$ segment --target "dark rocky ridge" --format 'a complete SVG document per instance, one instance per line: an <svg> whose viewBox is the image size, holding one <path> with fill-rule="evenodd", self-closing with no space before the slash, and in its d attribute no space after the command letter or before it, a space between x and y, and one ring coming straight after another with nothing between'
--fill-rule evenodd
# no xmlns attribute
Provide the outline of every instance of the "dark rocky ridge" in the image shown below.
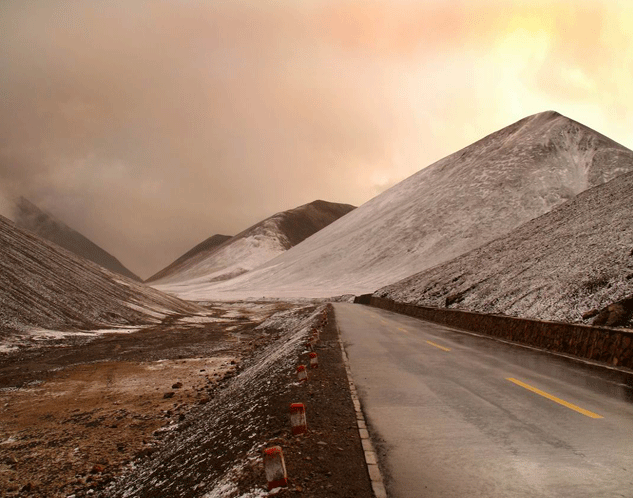
<svg viewBox="0 0 633 498"><path fill-rule="evenodd" d="M271 218L277 220L280 232L285 236L284 246L287 250L300 243L326 226L355 209L354 205L334 203L321 200L317 200L308 204L300 206L294 209L282 212L275 215Z"/></svg>
<svg viewBox="0 0 633 498"><path fill-rule="evenodd" d="M116 258L81 234L68 226L49 213L44 211L23 197L20 197L15 205L12 220L21 228L32 231L41 237L54 243L80 256L90 260L109 270L135 280L142 281L139 277L129 270Z"/></svg>
<svg viewBox="0 0 633 498"><path fill-rule="evenodd" d="M183 256L146 281L151 282L167 282L213 274L210 280L226 280L251 269L246 259L254 256L257 265L265 262L267 258L259 261L257 255L259 242L265 249L267 243L276 246L276 255L298 244L354 209L352 205L327 202L321 200L317 200L287 211L280 212L250 227L219 245L196 251L195 248L188 252L192 254L188 259ZM255 253L243 250L242 245L248 239L258 240L254 248ZM243 259L245 265L236 270L223 272L224 269L234 266L239 266Z"/></svg>
<svg viewBox="0 0 633 498"><path fill-rule="evenodd" d="M155 323L163 316L172 313L193 313L201 310L195 305L164 294L133 280L117 275L102 267L30 232L19 227L0 215L0 274L2 278L0 289L0 337L32 327L61 330L76 329L89 329L110 325L125 325Z"/></svg>

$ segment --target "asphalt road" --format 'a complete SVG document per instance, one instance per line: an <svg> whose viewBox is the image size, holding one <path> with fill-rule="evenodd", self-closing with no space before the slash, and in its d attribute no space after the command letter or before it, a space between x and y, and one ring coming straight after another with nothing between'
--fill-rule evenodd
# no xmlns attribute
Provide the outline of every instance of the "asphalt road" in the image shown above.
<svg viewBox="0 0 633 498"><path fill-rule="evenodd" d="M545 353L453 330L446 327L358 304L335 304L336 317L348 355L353 376L374 441L385 455L383 460L389 497L460 497L633 497L633 392L618 373Z"/></svg>

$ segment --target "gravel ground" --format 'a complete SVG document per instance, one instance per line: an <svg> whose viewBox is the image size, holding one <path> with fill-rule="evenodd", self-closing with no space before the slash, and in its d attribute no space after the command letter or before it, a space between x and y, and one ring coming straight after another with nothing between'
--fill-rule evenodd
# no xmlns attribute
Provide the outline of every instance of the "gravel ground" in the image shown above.
<svg viewBox="0 0 633 498"><path fill-rule="evenodd" d="M260 450L267 447L280 445L283 449L289 482L288 488L279 490L280 494L315 498L332 497L373 497L356 422L356 416L339 345L332 306L326 306L327 323L320 328L320 341L315 348L319 361L319 368L309 370L309 380L304 383L294 382L288 385L287 379L282 377L276 380L280 383L279 392L271 400L268 416L271 417L266 431L259 432L262 443L251 453L249 463L237 478L236 487L247 496L257 496L257 491L262 492L265 479ZM308 433L292 436L289 420L289 404L299 402L305 404ZM307 349L303 349L296 363L308 365ZM287 372L287 376L293 376L293 372Z"/></svg>
<svg viewBox="0 0 633 498"><path fill-rule="evenodd" d="M307 362L306 338L331 310L324 305L293 305L286 303L232 304L217 308L216 320L211 323L189 323L186 316L178 315L156 327L132 334L114 334L87 341L72 341L3 355L0 375L0 496L48 496L52 497L115 496L263 496L267 494L260 450L275 443L284 447L290 486L278 492L307 496L372 496L333 322L321 327L321 341L316 347L322 368L311 370L308 383L296 382L295 365ZM288 407L291 402L306 403L309 433L295 437L290 432Z"/></svg>

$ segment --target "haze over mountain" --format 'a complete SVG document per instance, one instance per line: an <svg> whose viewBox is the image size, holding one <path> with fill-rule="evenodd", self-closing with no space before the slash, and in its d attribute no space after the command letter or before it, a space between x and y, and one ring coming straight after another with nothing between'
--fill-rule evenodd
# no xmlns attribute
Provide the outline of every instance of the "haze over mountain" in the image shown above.
<svg viewBox="0 0 633 498"><path fill-rule="evenodd" d="M48 212L44 211L23 197L19 197L12 206L8 206L8 218L15 222L17 226L35 233L41 237L54 243L80 256L88 259L111 271L139 281L139 277L122 265L120 261L103 249L78 232L71 228Z"/></svg>
<svg viewBox="0 0 633 498"><path fill-rule="evenodd" d="M480 312L511 315L545 320L582 321L584 314L592 310L598 310L623 299L633 297L633 224L633 173L628 173L599 186L590 189L551 211L522 225L504 236L448 262L417 274L376 291L375 295L402 302L438 307L446 306ZM627 316L620 316L620 321L631 320L630 308Z"/></svg>
<svg viewBox="0 0 633 498"><path fill-rule="evenodd" d="M252 226L217 246L218 237L224 236L215 236L195 247L166 268L147 280L158 283L158 288L167 283L197 281L212 282L228 280L249 271L293 247L339 218L353 210L354 206L318 200L290 210L278 213Z"/></svg>
<svg viewBox="0 0 633 498"><path fill-rule="evenodd" d="M185 298L198 299L216 299L255 296L285 297L294 296L319 297L350 293L366 293L452 259L502 235L573 197L586 189L606 182L633 169L633 152L585 126L551 111L525 118L482 139L438 161L384 192L300 244L252 271L227 282L211 283L205 279L160 287Z"/></svg>
<svg viewBox="0 0 633 498"><path fill-rule="evenodd" d="M165 315L176 312L189 313L201 311L195 304L182 301L130 279L113 273L96 264L17 226L9 220L0 215L0 274L2 278L0 289L0 337L39 328L62 330L75 329L92 329L105 326L146 324L158 322Z"/></svg>

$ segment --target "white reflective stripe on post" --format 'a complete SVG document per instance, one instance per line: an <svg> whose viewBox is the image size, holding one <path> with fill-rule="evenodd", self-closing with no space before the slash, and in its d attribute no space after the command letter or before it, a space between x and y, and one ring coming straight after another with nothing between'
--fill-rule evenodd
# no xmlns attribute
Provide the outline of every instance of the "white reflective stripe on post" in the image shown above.
<svg viewBox="0 0 633 498"><path fill-rule="evenodd" d="M264 450L264 466L269 490L283 486L287 486L287 474L282 449L279 445L269 448Z"/></svg>
<svg viewBox="0 0 633 498"><path fill-rule="evenodd" d="M318 368L318 358L317 353L312 352L312 353L309 354L310 358L310 367L313 369Z"/></svg>
<svg viewBox="0 0 633 498"><path fill-rule="evenodd" d="M308 377L307 375L307 371L304 365L299 365L297 368L297 376L299 381L306 381Z"/></svg>
<svg viewBox="0 0 633 498"><path fill-rule="evenodd" d="M307 432L307 427L306 414L305 407L303 403L294 403L290 405L290 414L292 430L293 435L296 435Z"/></svg>

